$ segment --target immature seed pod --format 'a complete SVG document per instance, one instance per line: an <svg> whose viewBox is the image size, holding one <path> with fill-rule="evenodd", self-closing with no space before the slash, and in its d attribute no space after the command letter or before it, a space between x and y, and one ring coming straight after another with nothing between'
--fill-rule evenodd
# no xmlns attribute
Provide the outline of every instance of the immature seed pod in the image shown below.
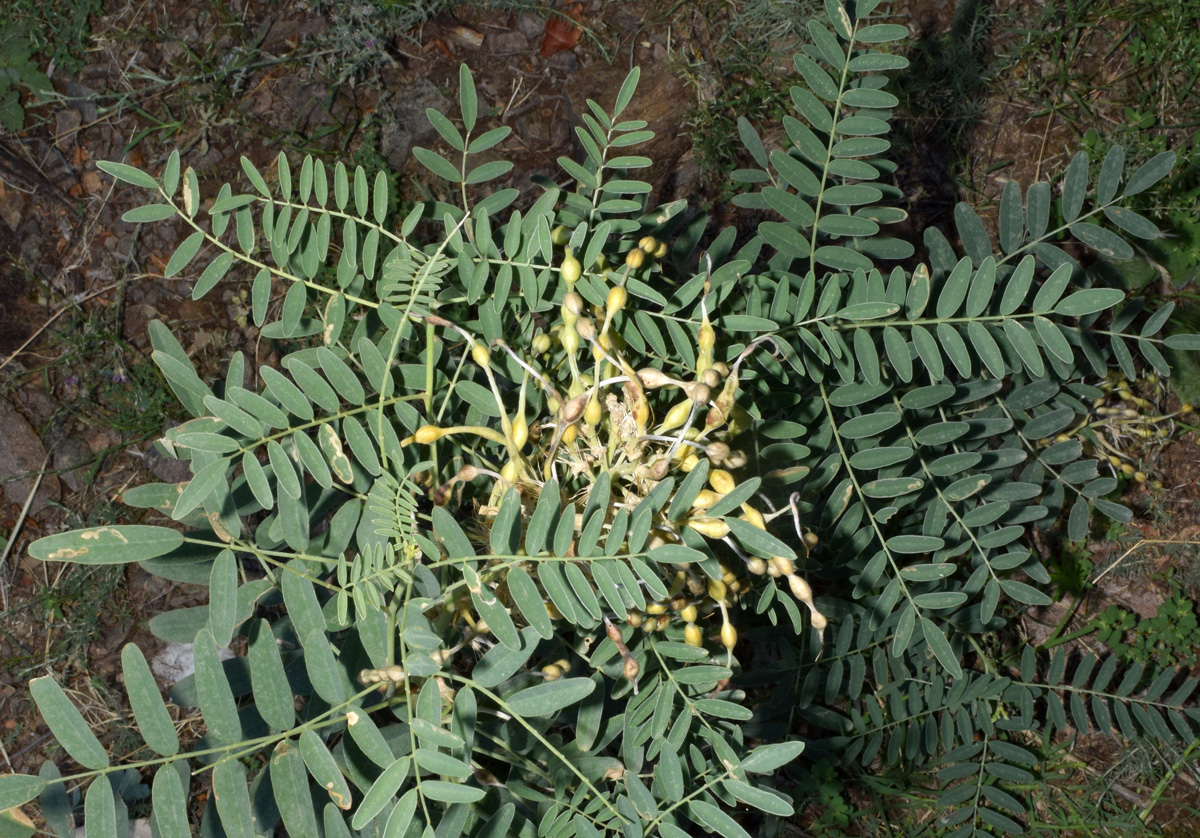
<svg viewBox="0 0 1200 838"><path fill-rule="evenodd" d="M815 548L819 543L819 537L813 532L810 531L805 533L803 539L806 546L810 549Z"/></svg>
<svg viewBox="0 0 1200 838"><path fill-rule="evenodd" d="M558 225L551 230L551 239L553 244L560 247L566 245L570 238L571 230L564 225Z"/></svg>
<svg viewBox="0 0 1200 838"><path fill-rule="evenodd" d="M648 471L650 477L654 480L661 480L665 478L670 468L670 462L665 456L652 463Z"/></svg>
<svg viewBox="0 0 1200 838"><path fill-rule="evenodd" d="M695 647L701 647L703 644L703 633L699 626L695 622L690 622L685 626L684 639L686 644Z"/></svg>
<svg viewBox="0 0 1200 838"><path fill-rule="evenodd" d="M561 277L570 289L579 279L582 273L582 266L578 259L573 255L570 248L567 248L560 269Z"/></svg>
<svg viewBox="0 0 1200 838"><path fill-rule="evenodd" d="M697 606L693 604L689 604L680 610L679 613L680 618L687 623L694 623L698 618L698 610Z"/></svg>
<svg viewBox="0 0 1200 838"><path fill-rule="evenodd" d="M700 458L695 454L690 453L680 462L679 469L684 473L690 473L694 468L698 466L700 462Z"/></svg>
<svg viewBox="0 0 1200 838"><path fill-rule="evenodd" d="M638 243L638 247L648 253L652 253L656 248L658 244L657 240L653 237L648 235L641 238Z"/></svg>
<svg viewBox="0 0 1200 838"><path fill-rule="evenodd" d="M477 365L485 369L490 368L490 354L486 345L476 342L471 349L472 358Z"/></svg>
<svg viewBox="0 0 1200 838"><path fill-rule="evenodd" d="M623 286L615 286L608 291L606 303L606 317L611 318L624 307L628 297L628 293Z"/></svg>
<svg viewBox="0 0 1200 838"><path fill-rule="evenodd" d="M1145 473L1140 471L1136 471L1133 476L1136 482L1141 483L1145 483L1148 478Z"/></svg>
<svg viewBox="0 0 1200 838"><path fill-rule="evenodd" d="M686 582L686 587L693 596L701 596L706 594L707 590L707 584L706 580L698 576L692 575L688 575Z"/></svg>
<svg viewBox="0 0 1200 838"><path fill-rule="evenodd" d="M626 622L635 629L640 627L643 622L643 615L639 612L630 608L626 613Z"/></svg>
<svg viewBox="0 0 1200 838"><path fill-rule="evenodd" d="M660 434L665 433L682 425L687 419L691 415L693 406L690 400L685 400L674 405L668 412L658 430Z"/></svg>
<svg viewBox="0 0 1200 838"><path fill-rule="evenodd" d="M528 440L529 436L529 426L523 412L518 412L512 422L512 439L515 446L518 450L522 449Z"/></svg>
<svg viewBox="0 0 1200 838"><path fill-rule="evenodd" d="M656 622L653 630L656 631L661 632L666 630L670 624L671 618L669 614L661 614L656 618Z"/></svg>
<svg viewBox="0 0 1200 838"><path fill-rule="evenodd" d="M737 483L733 476L727 471L718 468L710 470L708 477L708 481L714 490L722 495L732 492L736 488Z"/></svg>
<svg viewBox="0 0 1200 838"><path fill-rule="evenodd" d="M685 391L695 405L702 406L706 404L710 401L712 394L711 388L701 382L691 382L689 386L685 384Z"/></svg>
<svg viewBox="0 0 1200 838"><path fill-rule="evenodd" d="M720 386L722 378L712 367L703 371L703 373L699 376L699 380L711 389L714 389Z"/></svg>
<svg viewBox="0 0 1200 838"><path fill-rule="evenodd" d="M575 355L579 348L580 342L580 336L574 327L564 329L560 336L560 340L565 352L569 355Z"/></svg>
<svg viewBox="0 0 1200 838"><path fill-rule="evenodd" d="M742 504L743 515L739 518L761 530L766 530L766 524L764 516L755 508L748 504Z"/></svg>
<svg viewBox="0 0 1200 838"><path fill-rule="evenodd" d="M754 575L760 576L767 572L768 566L765 560L756 556L752 556L746 560L746 566L748 571Z"/></svg>
<svg viewBox="0 0 1200 838"><path fill-rule="evenodd" d="M505 463L500 472L502 478L510 484L516 484L520 474L520 469L515 460L510 460Z"/></svg>
<svg viewBox="0 0 1200 838"><path fill-rule="evenodd" d="M717 518L691 518L686 520L686 525L709 538L716 539L724 538L729 532L729 526L723 519Z"/></svg>
<svg viewBox="0 0 1200 838"><path fill-rule="evenodd" d="M659 615L665 613L667 610L667 605L659 602L649 602L646 607L645 612L649 615Z"/></svg>
<svg viewBox="0 0 1200 838"><path fill-rule="evenodd" d="M655 259L660 261L668 254L668 247L666 242L659 242L651 254Z"/></svg>
<svg viewBox="0 0 1200 838"><path fill-rule="evenodd" d="M594 322L590 318L584 317L580 317L576 323L575 328L579 336L583 339L589 341L595 340L596 336L596 330Z"/></svg>
<svg viewBox="0 0 1200 838"><path fill-rule="evenodd" d="M550 664L542 667L541 672L546 682L552 682L561 678L564 673L561 667L554 664Z"/></svg>
<svg viewBox="0 0 1200 838"><path fill-rule="evenodd" d="M790 589L796 599L806 604L811 604L812 600L812 593L811 588L806 581L793 573L787 576Z"/></svg>
<svg viewBox="0 0 1200 838"><path fill-rule="evenodd" d="M594 427L600 424L603 417L603 412L600 404L594 393L592 397L587 403L584 413L584 421L589 425Z"/></svg>
<svg viewBox="0 0 1200 838"><path fill-rule="evenodd" d="M726 622L722 625L721 634L721 642L728 650L732 651L737 644L738 638L738 634L736 629L730 622Z"/></svg>
<svg viewBox="0 0 1200 838"><path fill-rule="evenodd" d="M776 556L771 559L771 562L781 575L787 576L794 573L794 565L791 559L784 556Z"/></svg>
<svg viewBox="0 0 1200 838"><path fill-rule="evenodd" d="M709 579L707 585L707 594L713 601L719 603L724 602L727 596L726 584L721 580Z"/></svg>
<svg viewBox="0 0 1200 838"><path fill-rule="evenodd" d="M709 508L721 499L722 495L707 489L702 489L692 504L692 508L701 510Z"/></svg>
<svg viewBox="0 0 1200 838"><path fill-rule="evenodd" d="M635 270L640 269L643 265L647 255L645 251L640 248L634 248L627 253L625 261L628 268Z"/></svg>
<svg viewBox="0 0 1200 838"><path fill-rule="evenodd" d="M535 336L531 342L531 347L535 353L540 355L547 353L550 349L552 344L550 336L543 332Z"/></svg>
<svg viewBox="0 0 1200 838"><path fill-rule="evenodd" d="M578 437L578 425L572 424L565 429L562 436L562 443L569 447L575 443Z"/></svg>
<svg viewBox="0 0 1200 838"><path fill-rule="evenodd" d="M417 429L413 436L414 441L419 444L426 445L432 444L441 438L444 433L442 429L432 425L426 425Z"/></svg>

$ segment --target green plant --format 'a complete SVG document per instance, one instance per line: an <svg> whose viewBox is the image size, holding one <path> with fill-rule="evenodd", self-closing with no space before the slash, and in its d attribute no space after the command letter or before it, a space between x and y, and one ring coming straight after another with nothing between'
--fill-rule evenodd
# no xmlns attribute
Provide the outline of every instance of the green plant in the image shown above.
<svg viewBox="0 0 1200 838"><path fill-rule="evenodd" d="M1194 609L1195 603L1176 586L1168 599L1161 603L1154 617L1139 620L1123 608L1113 605L1098 614L1093 622L1096 627L1097 639L1106 644L1119 659L1128 662L1135 662L1151 667L1152 673L1167 668L1189 668L1196 665L1200 648L1200 629Z"/></svg>
<svg viewBox="0 0 1200 838"><path fill-rule="evenodd" d="M33 61L34 46L27 26L13 24L0 29L0 125L12 132L24 129L25 112L20 102L20 94L16 87L23 87L40 97L54 92L48 77L40 71Z"/></svg>
<svg viewBox="0 0 1200 838"><path fill-rule="evenodd" d="M126 491L127 504L168 514L180 526L103 526L53 535L30 546L36 559L93 564L140 562L150 573L210 586L210 605L155 617L158 636L195 641L196 674L171 690L176 705L199 706L209 733L184 752L140 649L129 645L122 658L135 719L152 750L154 818L161 835L185 834L189 760L211 786L204 831L307 833L373 829L392 834L724 834L775 833L792 813L786 768L805 750L843 765L937 766L939 829L951 834L1018 833L1030 813L1021 795L1058 730L1116 724L1130 738L1194 736L1193 679L1168 696L1170 670L1136 693L1142 670L1084 658L1065 681L1066 658L996 641L1017 608L1047 602L1048 571L1020 541L1027 525L1064 515L1071 539L1087 535L1091 508L1124 522L1131 516L1078 438L1059 440L1106 392L1082 382L1138 355L1165 377L1161 347L1200 348L1195 335L1158 336L1172 313L1101 286L1051 238L1065 233L1116 259L1133 252L1101 219L1134 236L1156 237L1155 225L1121 205L1170 172L1173 155L1161 154L1126 176L1119 149L1107 155L1088 203L1088 158L1076 156L1063 179L1063 229L1049 228L1051 187L1008 185L1000 204L999 251L970 207L955 208L961 258L941 232L927 232L928 264L884 270L914 247L880 233L904 214L885 207L889 116L896 103L881 74L906 61L877 47L904 36L904 27L867 22L876 2L828 2L795 66L808 87L792 87L785 147L769 151L745 119L738 130L758 168L739 175L761 189L737 197L738 206L778 213L740 246L732 229L702 242L708 219L684 214L684 202L649 208L634 145L650 138L644 123L622 118L639 78L631 72L611 112L592 102L578 132L587 160L560 159L574 189L551 185L524 211L513 210L517 189L476 192L512 166L472 160L507 136L508 127L483 130L470 71L460 73L461 126L429 111L451 157L418 147L413 156L452 185L455 203L427 201L391 225L386 175L278 157L273 185L246 159L247 193L223 186L204 218L196 175L173 154L159 178L118 162L102 169L153 197L125 216L133 222L179 218L192 229L164 270L178 276L206 245L213 252L192 293L206 295L239 263L252 268L251 314L264 336L296 347L249 379L244 356L235 353L223 381L203 382L166 326L152 325L153 358L192 419L168 432L161 444L194 472L186 486L151 484ZM53 678L35 678L30 692L51 729L83 771L0 777L0 805L40 798L48 821L61 820L64 787L129 769L115 766ZM84 816L110 835L121 810L104 780L87 787ZM277 320L267 321L273 276L289 284ZM245 636L248 655L221 663L218 648Z"/></svg>

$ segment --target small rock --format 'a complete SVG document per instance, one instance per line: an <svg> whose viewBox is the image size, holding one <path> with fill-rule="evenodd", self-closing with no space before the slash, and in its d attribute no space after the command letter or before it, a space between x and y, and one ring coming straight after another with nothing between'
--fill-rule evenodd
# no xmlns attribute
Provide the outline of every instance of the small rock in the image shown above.
<svg viewBox="0 0 1200 838"><path fill-rule="evenodd" d="M102 180L97 172L92 169L83 173L81 178L81 182L84 192L89 195L99 194L105 188Z"/></svg>
<svg viewBox="0 0 1200 838"><path fill-rule="evenodd" d="M544 17L528 12L523 12L518 16L517 25L519 32L528 39L534 39L541 38L545 32L546 21Z"/></svg>
<svg viewBox="0 0 1200 838"><path fill-rule="evenodd" d="M73 148L76 143L76 135L82 124L83 118L81 112L73 108L60 111L56 114L55 137L55 145L61 150L67 150Z"/></svg>
<svg viewBox="0 0 1200 838"><path fill-rule="evenodd" d="M487 45L488 53L495 56L511 55L531 50L530 41L525 35L518 31L507 31L487 35Z"/></svg>
<svg viewBox="0 0 1200 838"><path fill-rule="evenodd" d="M398 172L402 170L414 146L422 142L428 142L437 136L426 115L427 109L432 108L444 114L450 110L451 104L428 79L421 78L404 87L400 92L386 91L377 109L383 123L380 141L380 152L392 170Z"/></svg>
<svg viewBox="0 0 1200 838"><path fill-rule="evenodd" d="M84 122L91 123L96 121L99 117L97 102L98 92L84 85L74 81L68 81L66 86L67 102L69 107L77 110L81 115Z"/></svg>
<svg viewBox="0 0 1200 838"><path fill-rule="evenodd" d="M5 497L12 503L23 506L34 488L37 473L47 464L46 451L40 440L24 417L5 399L0 399L0 477ZM50 500L59 498L60 486L57 476L48 474L43 477L28 512L33 516L41 512Z"/></svg>
<svg viewBox="0 0 1200 838"><path fill-rule="evenodd" d="M169 642L164 649L151 660L150 665L154 674L164 682L174 684L192 674L195 670L194 647L192 643L185 643ZM235 655L227 648L219 648L218 657L222 660L232 659Z"/></svg>

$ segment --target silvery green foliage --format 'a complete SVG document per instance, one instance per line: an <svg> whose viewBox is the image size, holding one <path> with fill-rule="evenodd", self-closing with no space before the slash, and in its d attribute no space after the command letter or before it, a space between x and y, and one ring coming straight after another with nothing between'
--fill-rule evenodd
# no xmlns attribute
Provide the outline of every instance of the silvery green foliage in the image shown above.
<svg viewBox="0 0 1200 838"><path fill-rule="evenodd" d="M1167 174L1173 158L1162 154L1127 176L1115 149L1090 193L1086 156L1068 166L1056 215L1048 183L1004 190L996 244L967 205L955 209L961 256L940 232L927 234L928 265L887 267L912 256L913 246L881 233L904 214L890 207L886 73L906 63L878 46L902 38L902 27L867 21L877 2L826 2L827 20L811 23L782 148L769 150L745 121L741 138L758 167L735 176L757 187L735 203L778 214L740 245L730 229L703 243L708 221L677 204L650 208L635 145L650 138L644 123L620 118L635 93L635 70L610 112L593 102L578 134L587 159L560 161L573 190L550 184L525 212L511 210L517 191L487 187L512 165L475 160L507 137L507 127L480 130L474 82L462 69L459 123L429 112L452 158L417 148L416 159L451 185L454 201L422 203L393 225L385 179L305 157L297 172L282 154L269 174L243 160L249 191L224 186L205 214L196 175L173 154L159 178L116 162L103 170L152 196L128 221L180 220L192 228L164 271L179 276L205 251L193 294L200 298L228 275L250 278L253 323L285 349L281 367L250 370L239 352L221 382L204 382L167 328L152 327L153 358L192 419L167 433L161 447L192 466L188 483L132 488L125 502L172 517L175 526L111 526L50 536L30 547L36 559L92 563L140 562L152 574L210 586L210 605L156 616L155 635L196 645L196 673L171 689L176 705L199 708L209 732L185 753L142 652L129 646L122 657L134 718L150 750L155 829L163 836L187 835L187 792L211 781L205 832L364 835L663 835L773 833L794 810L780 770L803 752L800 736L852 763L940 764L942 825L955 834L1020 832L1030 803L1010 787L1035 780L1043 745L1069 724L1166 739L1194 735L1193 679L1171 693L1169 673L1139 691L1143 672L1085 658L1068 684L1065 655L1021 657L1020 678L1003 675L977 640L1023 605L1046 604L1047 570L1021 542L1028 525L1065 517L1071 538L1086 536L1090 511L1129 520L1078 427L1100 391L1085 382L1117 364L1132 378L1136 355L1166 375L1160 347L1196 348L1193 336L1161 337L1170 314L1099 286L1058 243L1065 233L1111 259L1133 252L1102 220L1137 238L1159 231L1119 203ZM118 780L124 777L56 682L42 677L30 689L52 732L89 779L83 811L90 833L116 836L124 811ZM51 828L67 823L73 803L51 763L39 777L0 777L0 809L39 797ZM623 382L573 440L570 401L598 391L601 376ZM566 315L569 290L580 297L595 339ZM633 367L660 369L672 384L638 387ZM684 404L679 424L648 435L649 422ZM563 243L582 261L581 279L565 282ZM706 636L689 640L685 606L698 606ZM248 654L222 663L217 652L238 635ZM705 371L723 367L710 394L694 396ZM648 235L663 253L629 256Z"/></svg>

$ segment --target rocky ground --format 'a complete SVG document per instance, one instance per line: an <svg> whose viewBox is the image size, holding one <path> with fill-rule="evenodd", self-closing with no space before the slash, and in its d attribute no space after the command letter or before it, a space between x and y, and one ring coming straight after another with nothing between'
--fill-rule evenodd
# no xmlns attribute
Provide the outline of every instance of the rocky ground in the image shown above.
<svg viewBox="0 0 1200 838"><path fill-rule="evenodd" d="M247 320L246 284L229 279L200 302L190 297L197 270L168 280L162 270L182 235L176 225L133 225L120 218L142 198L97 170L96 161L121 160L156 172L176 147L199 175L204 198L240 175L241 155L263 168L280 153L317 155L391 169L401 200L421 199L438 188L411 159L412 146L437 144L424 110L451 111L460 61L472 67L486 121L514 128L495 153L515 163L513 185L533 195L532 175L558 176L557 157L578 155L573 130L590 99L610 103L631 65L643 68L633 112L658 134L647 154L657 162L649 175L659 200L698 199L722 218L722 187L699 143L683 126L740 82L719 73L737 3L565 3L566 20L535 9L490 12L464 3L407 32L368 46L385 58L348 69L342 24L306 0L170 0L132 5L106 0L77 73L52 75L58 97L29 109L26 131L0 135L0 535L8 536L0 576L0 737L6 769L35 773L47 752L47 733L29 707L26 681L48 671L70 686L90 721L106 726L112 748L128 739L117 680L119 649L131 638L155 647L145 622L157 612L204 601L204 591L129 569L47 567L24 556L28 541L89 520L132 520L118 502L123 489L150 480L175 482L189 477L183 464L154 456L152 441L180 415L149 361L147 322L161 319L179 337L203 375L214 376L231 351L240 350L256 365L271 362L273 348ZM1060 167L1078 142L1070 121L1019 96L1017 87L985 79L976 107L958 133L941 131L958 112L909 114L904 189L914 232L929 223L945 224L956 200L992 201L1009 177L1027 183ZM1149 462L1165 490L1139 488L1131 500L1145 512L1132 528L1092 547L1097 564L1145 539L1193 543L1199 534L1200 450L1190 440L1167 448ZM1166 593L1144 580L1195 561L1151 543L1133 550L1086 606L1093 611L1113 601L1139 614L1153 614ZM955 26L954 3L944 0L891 3L893 14L929 43ZM979 58L984 64L1013 46L1007 18L979 36ZM1035 20L1038 3L1016 3L1009 16ZM1029 61L1007 72L1037 75L1046 69ZM1053 626L1062 612L1051 609L1030 619ZM1119 73L1120 64L1096 62L1095 72ZM1095 55L1119 33L1100 33ZM782 77L787 61L763 69Z"/></svg>

